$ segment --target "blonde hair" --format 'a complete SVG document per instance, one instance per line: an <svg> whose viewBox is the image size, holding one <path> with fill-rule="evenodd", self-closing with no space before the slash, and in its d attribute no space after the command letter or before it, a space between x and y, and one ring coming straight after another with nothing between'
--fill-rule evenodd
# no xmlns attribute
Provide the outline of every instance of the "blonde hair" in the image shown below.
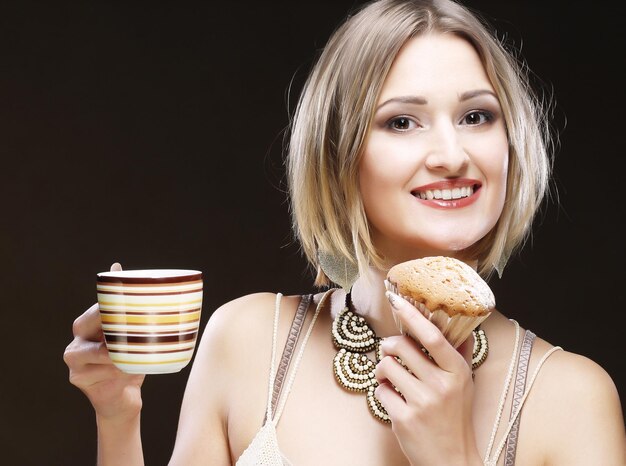
<svg viewBox="0 0 626 466"><path fill-rule="evenodd" d="M476 50L499 99L506 125L509 144L509 165L505 206L497 223L487 235L467 250L468 258L478 260L478 271L486 277L496 268L500 273L509 256L527 239L533 219L547 190L551 166L549 154L550 134L544 106L531 89L525 68L492 34L484 22L466 8L450 0L378 0L370 3L345 21L331 37L306 81L292 121L287 163L293 229L307 259L317 271L316 285L327 285L329 280L319 266L318 251L343 258L364 272L372 265L383 268L383 260L373 246L359 190L358 169L360 158L381 89L393 62L402 47L410 39L429 32L452 33L468 41Z"/></svg>

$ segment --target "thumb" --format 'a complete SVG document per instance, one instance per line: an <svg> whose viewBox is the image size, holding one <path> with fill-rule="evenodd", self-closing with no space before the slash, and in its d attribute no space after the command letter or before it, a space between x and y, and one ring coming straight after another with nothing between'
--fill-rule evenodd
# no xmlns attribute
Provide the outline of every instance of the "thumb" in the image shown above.
<svg viewBox="0 0 626 466"><path fill-rule="evenodd" d="M110 271L122 271L122 267L120 263L116 262L111 265Z"/></svg>

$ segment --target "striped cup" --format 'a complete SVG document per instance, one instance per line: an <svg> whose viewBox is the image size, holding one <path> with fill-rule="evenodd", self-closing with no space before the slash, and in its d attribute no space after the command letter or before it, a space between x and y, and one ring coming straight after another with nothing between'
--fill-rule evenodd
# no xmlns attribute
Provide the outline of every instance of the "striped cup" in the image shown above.
<svg viewBox="0 0 626 466"><path fill-rule="evenodd" d="M115 365L124 372L136 374L174 373L179 371L190 362L195 348L201 315L203 282L201 272L194 270L160 269L114 271L97 274L97 292L103 332L109 355Z"/></svg>

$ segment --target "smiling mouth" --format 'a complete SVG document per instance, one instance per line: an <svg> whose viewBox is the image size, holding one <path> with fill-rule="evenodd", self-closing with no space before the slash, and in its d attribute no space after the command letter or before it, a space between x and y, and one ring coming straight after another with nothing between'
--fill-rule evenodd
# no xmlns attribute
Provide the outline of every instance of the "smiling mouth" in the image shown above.
<svg viewBox="0 0 626 466"><path fill-rule="evenodd" d="M473 185L469 186L466 186L449 189L430 189L422 191L415 191L412 193L414 196L424 200L455 200L470 197L476 191L479 189L479 185Z"/></svg>

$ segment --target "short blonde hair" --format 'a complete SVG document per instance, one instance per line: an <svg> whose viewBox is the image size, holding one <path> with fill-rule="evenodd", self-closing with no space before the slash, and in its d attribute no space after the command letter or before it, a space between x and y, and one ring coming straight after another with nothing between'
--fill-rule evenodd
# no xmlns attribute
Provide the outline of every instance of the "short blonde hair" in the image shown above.
<svg viewBox="0 0 626 466"><path fill-rule="evenodd" d="M525 67L500 42L481 19L466 8L450 0L378 0L368 4L345 21L331 37L306 81L292 121L287 157L287 166L294 232L309 262L318 272L316 285L326 285L330 282L319 266L318 251L344 258L364 272L372 265L383 268L383 260L373 246L359 190L358 172L359 162L382 86L397 54L408 40L422 34L433 32L454 34L466 40L475 48L498 97L504 116L509 144L509 165L505 206L497 223L489 233L466 251L468 258L478 260L478 270L485 277L495 269L500 272L509 257L525 240L530 232L532 220L547 190L551 166L549 151L551 138L544 105L531 89Z"/></svg>

